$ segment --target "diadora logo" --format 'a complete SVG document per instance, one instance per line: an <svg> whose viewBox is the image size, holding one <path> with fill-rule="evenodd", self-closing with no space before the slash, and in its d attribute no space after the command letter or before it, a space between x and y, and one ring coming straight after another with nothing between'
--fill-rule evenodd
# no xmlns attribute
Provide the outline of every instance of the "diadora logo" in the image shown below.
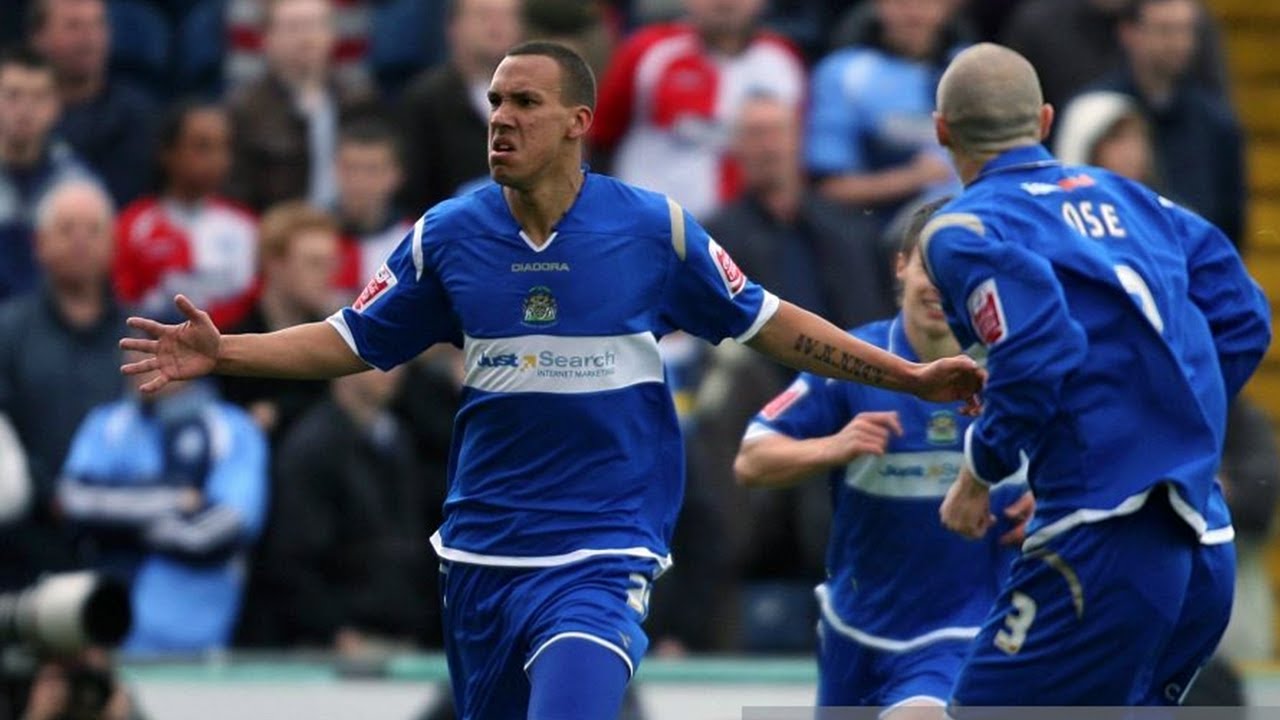
<svg viewBox="0 0 1280 720"><path fill-rule="evenodd" d="M511 266L511 272L517 273L532 272L570 272L570 265L567 263L555 262L534 262L530 263L513 263Z"/></svg>
<svg viewBox="0 0 1280 720"><path fill-rule="evenodd" d="M1029 183L1022 183L1020 187L1026 192L1034 196L1043 196L1051 194L1064 192L1063 188L1053 184L1037 182L1031 182Z"/></svg>

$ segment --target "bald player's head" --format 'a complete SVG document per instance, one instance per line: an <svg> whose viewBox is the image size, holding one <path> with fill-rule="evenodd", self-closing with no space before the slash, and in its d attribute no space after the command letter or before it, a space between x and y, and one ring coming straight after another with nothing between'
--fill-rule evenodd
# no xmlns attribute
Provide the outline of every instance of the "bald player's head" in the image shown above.
<svg viewBox="0 0 1280 720"><path fill-rule="evenodd" d="M999 45L984 43L965 50L953 60L940 81L937 93L938 134L940 142L955 152L973 156L992 155L1017 147L1037 144L1043 139L1052 120L1052 109L1045 104L1038 77L1032 65L1017 52Z"/></svg>

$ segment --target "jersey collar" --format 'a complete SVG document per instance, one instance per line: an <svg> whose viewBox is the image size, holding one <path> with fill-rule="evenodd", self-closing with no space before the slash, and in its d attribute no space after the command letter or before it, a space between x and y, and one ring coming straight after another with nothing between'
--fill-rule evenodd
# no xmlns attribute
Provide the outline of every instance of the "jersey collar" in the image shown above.
<svg viewBox="0 0 1280 720"><path fill-rule="evenodd" d="M1002 153L988 162L976 178L970 184L975 184L992 175L1001 173L1037 169L1062 165L1041 143L1036 145L1017 148Z"/></svg>
<svg viewBox="0 0 1280 720"><path fill-rule="evenodd" d="M910 343L905 331L905 321L904 314L900 310L891 323L888 335L888 346L887 350L891 353L911 362L919 362L919 358Z"/></svg>

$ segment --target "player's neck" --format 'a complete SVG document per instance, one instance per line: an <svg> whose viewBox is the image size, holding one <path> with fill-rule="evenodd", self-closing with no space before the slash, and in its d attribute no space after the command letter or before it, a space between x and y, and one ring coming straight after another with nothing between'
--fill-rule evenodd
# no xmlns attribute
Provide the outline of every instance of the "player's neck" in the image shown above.
<svg viewBox="0 0 1280 720"><path fill-rule="evenodd" d="M920 327L909 322L905 322L904 330L909 344L919 360L923 362L931 362L939 359L956 355L962 352L959 344L949 332L941 335L932 335Z"/></svg>
<svg viewBox="0 0 1280 720"><path fill-rule="evenodd" d="M503 187L503 193L510 210L526 235L533 244L540 247L550 238L555 226L572 206L585 180L585 176L581 169L575 164L571 172L562 170L543 178L526 189Z"/></svg>
<svg viewBox="0 0 1280 720"><path fill-rule="evenodd" d="M987 154L979 155L952 151L952 158L958 176L965 186L971 184L981 173L986 164L996 156Z"/></svg>

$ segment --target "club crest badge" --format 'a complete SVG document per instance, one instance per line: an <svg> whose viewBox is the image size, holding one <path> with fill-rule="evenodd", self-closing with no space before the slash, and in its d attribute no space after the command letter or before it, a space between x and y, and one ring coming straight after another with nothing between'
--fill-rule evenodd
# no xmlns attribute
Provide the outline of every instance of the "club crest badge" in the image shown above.
<svg viewBox="0 0 1280 720"><path fill-rule="evenodd" d="M952 445L956 443L959 437L957 420L955 414L945 409L932 413L927 428L926 441L933 445Z"/></svg>
<svg viewBox="0 0 1280 720"><path fill-rule="evenodd" d="M523 321L526 325L542 327L553 325L558 321L558 308L556 299L549 288L542 286L537 286L530 289L523 302Z"/></svg>

